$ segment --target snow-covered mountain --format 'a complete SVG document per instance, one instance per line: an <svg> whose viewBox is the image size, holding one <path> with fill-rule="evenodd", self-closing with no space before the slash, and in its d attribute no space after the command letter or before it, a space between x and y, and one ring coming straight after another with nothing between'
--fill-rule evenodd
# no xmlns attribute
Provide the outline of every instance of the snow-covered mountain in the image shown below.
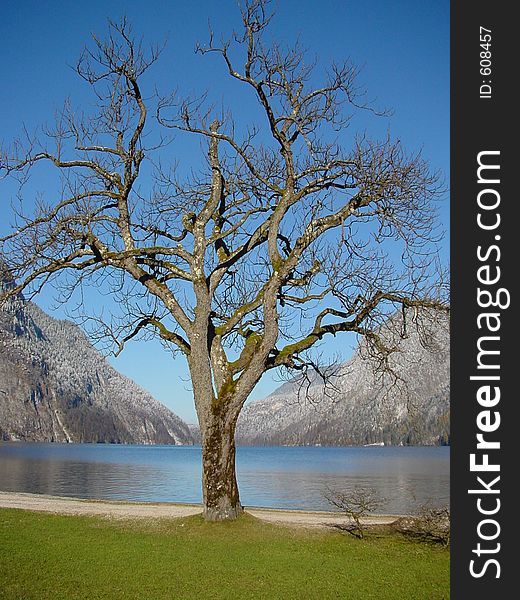
<svg viewBox="0 0 520 600"><path fill-rule="evenodd" d="M0 440L97 442L155 444L193 444L193 438L187 424L134 382L117 372L90 343L79 327L68 321L54 319L34 304L25 300L20 296L0 309Z"/></svg>
<svg viewBox="0 0 520 600"><path fill-rule="evenodd" d="M388 346L399 345L399 350L390 355L389 364L391 372L382 373L365 340L361 340L352 358L340 368L331 388L325 389L321 380L315 380L309 389L302 388L298 379L283 385L266 399L251 403L244 408L237 425L237 440L239 444L256 445L306 445L423 444L427 445L447 443L449 439L449 317L422 311L419 315L407 310L406 319L400 314L390 319L380 332Z"/></svg>

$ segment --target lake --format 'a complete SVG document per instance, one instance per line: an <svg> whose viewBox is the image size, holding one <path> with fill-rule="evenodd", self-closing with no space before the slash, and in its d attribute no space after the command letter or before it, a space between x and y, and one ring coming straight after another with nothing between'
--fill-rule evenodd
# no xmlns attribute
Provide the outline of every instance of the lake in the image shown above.
<svg viewBox="0 0 520 600"><path fill-rule="evenodd" d="M358 486L374 488L388 501L378 512L393 514L409 514L423 504L447 504L449 500L449 447L238 447L237 452L237 473L242 503L247 506L293 509L327 510L331 508L324 496L327 488L346 490ZM0 491L28 492L81 498L144 501L201 502L200 476L201 470L201 449L197 446L158 446L0 442Z"/></svg>

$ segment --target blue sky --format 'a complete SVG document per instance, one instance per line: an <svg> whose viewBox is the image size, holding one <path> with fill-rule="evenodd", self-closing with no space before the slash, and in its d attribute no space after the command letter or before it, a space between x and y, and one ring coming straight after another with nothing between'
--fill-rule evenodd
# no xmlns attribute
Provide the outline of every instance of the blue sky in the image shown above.
<svg viewBox="0 0 520 600"><path fill-rule="evenodd" d="M236 0L151 2L92 0L87 3L26 0L22 2L3 0L0 27L1 76L0 113L0 142L7 143L20 134L23 124L30 130L53 121L54 112L68 96L76 106L92 102L85 84L79 80L71 68L92 32L105 33L107 18L117 20L125 14L134 27L150 43L168 40L163 56L150 75L150 86L154 81L164 91L177 88L180 92L193 93L210 90L216 102L239 106L242 98L236 96L216 56L202 57L194 53L195 43L207 41L208 19L216 34L227 35L240 25ZM279 0L273 4L277 13L272 25L273 36L289 44L297 38L322 65L349 57L362 69L359 80L377 106L393 109L392 115L366 124L370 134L383 136L388 131L410 150L421 149L433 168L438 169L449 179L449 1L409 0L359 2L324 0ZM109 359L116 368L131 377L186 420L194 423L195 417L187 375L182 357L173 364L171 357L156 343L129 345L117 359ZM10 187L0 183L0 231L4 231L9 215ZM269 376L260 382L251 398L262 398L279 384ZM444 228L448 230L449 205L447 201L440 206L440 215ZM41 295L37 302L47 311L52 305L51 291ZM350 342L337 342L349 356ZM194 153L187 158L195 162L200 159ZM57 316L63 316L63 309L52 311ZM449 252L446 239L445 256Z"/></svg>

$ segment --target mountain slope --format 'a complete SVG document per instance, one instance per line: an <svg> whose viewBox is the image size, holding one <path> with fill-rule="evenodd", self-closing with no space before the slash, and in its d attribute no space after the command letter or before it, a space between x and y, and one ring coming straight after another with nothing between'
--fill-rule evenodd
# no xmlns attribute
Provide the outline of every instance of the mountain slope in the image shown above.
<svg viewBox="0 0 520 600"><path fill-rule="evenodd" d="M20 296L0 310L0 440L96 442L156 444L193 444L193 438L186 423L132 381L117 372L89 342L79 327L70 322L52 318L32 303L26 301Z"/></svg>
<svg viewBox="0 0 520 600"><path fill-rule="evenodd" d="M252 445L309 445L418 444L433 444L446 443L449 439L449 318L423 312L419 316L408 313L404 322L402 315L395 315L379 332L390 346L400 342L399 351L391 354L389 362L392 372L382 374L366 342L362 340L352 358L340 368L339 373L334 379L334 390L326 390L320 382L314 381L306 393L299 393L300 386L298 380L286 383L267 398L247 405L239 418L237 429L237 443Z"/></svg>

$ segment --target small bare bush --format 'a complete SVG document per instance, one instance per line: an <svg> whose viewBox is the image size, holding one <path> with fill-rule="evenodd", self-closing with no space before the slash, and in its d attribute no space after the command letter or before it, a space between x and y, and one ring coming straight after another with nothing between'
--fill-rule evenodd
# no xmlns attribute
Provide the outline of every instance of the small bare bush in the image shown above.
<svg viewBox="0 0 520 600"><path fill-rule="evenodd" d="M349 519L348 523L339 527L360 539L364 538L365 528L362 519L379 508L384 505L385 501L374 489L368 488L356 487L351 490L345 491L341 491L329 489L325 492L325 497L330 504L341 511L346 514Z"/></svg>
<svg viewBox="0 0 520 600"><path fill-rule="evenodd" d="M404 535L421 541L441 544L446 547L450 545L451 525L451 518L449 506L441 507L422 506L416 516L400 518L395 524L395 529Z"/></svg>

